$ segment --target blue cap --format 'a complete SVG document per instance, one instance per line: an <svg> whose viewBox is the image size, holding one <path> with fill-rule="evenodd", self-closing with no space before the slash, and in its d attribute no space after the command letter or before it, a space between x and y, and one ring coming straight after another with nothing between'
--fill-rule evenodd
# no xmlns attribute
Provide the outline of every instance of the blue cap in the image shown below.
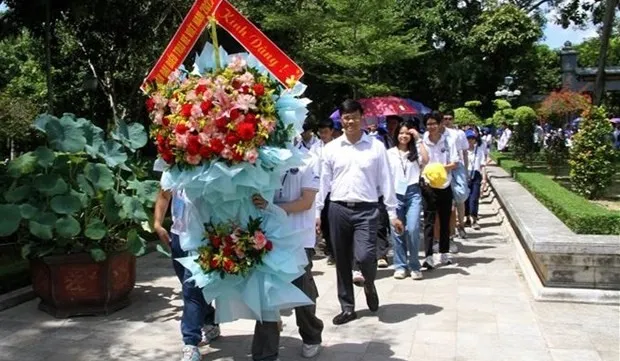
<svg viewBox="0 0 620 361"><path fill-rule="evenodd" d="M334 123L334 129L340 131L342 130L342 125L340 121L339 120L335 120Z"/></svg>
<svg viewBox="0 0 620 361"><path fill-rule="evenodd" d="M477 137L474 131L470 129L468 129L465 133L467 138L475 138Z"/></svg>

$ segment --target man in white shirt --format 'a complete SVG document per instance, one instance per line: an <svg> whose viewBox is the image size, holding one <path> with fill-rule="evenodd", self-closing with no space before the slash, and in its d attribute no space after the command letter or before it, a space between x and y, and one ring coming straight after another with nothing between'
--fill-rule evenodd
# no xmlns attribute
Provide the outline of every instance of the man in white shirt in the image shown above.
<svg viewBox="0 0 620 361"><path fill-rule="evenodd" d="M294 229L304 231L299 239L306 250L308 261L304 274L293 282L302 291L315 303L318 296L318 291L312 275L312 258L316 241L314 229L315 223L315 199L319 189L319 176L315 172L317 159L309 154L301 167L290 169L282 175L281 180L282 188L275 194L274 205L280 208L288 214L288 220ZM300 335L303 341L302 350L302 356L306 358L313 358L319 353L322 340L323 323L316 315L316 304L307 306L295 307L295 314ZM278 322L256 322L252 350L252 356L255 361L270 360L277 360L279 348L280 332ZM253 204L260 209L265 209L267 213L274 212L268 202L257 194L252 197Z"/></svg>
<svg viewBox="0 0 620 361"><path fill-rule="evenodd" d="M176 274L182 285L183 311L181 321L181 331L184 343L182 361L200 361L202 357L198 347L211 341L220 336L220 330L219 325L215 324L215 309L205 301L201 289L195 287L193 283L185 282L192 276L191 272L174 260L188 255L180 247L179 235L184 229L184 210L185 206L183 194L173 194L172 192L160 190L155 204L154 215L154 230L163 245L171 250L172 263ZM172 201L171 213L173 222L170 233L162 226L164 219L171 201ZM163 165L156 161L154 171L163 171Z"/></svg>
<svg viewBox="0 0 620 361"><path fill-rule="evenodd" d="M500 152L504 152L508 151L509 145L510 140L512 135L512 131L509 126L508 123L504 122L503 125L503 131L501 136L498 142L498 149Z"/></svg>
<svg viewBox="0 0 620 361"><path fill-rule="evenodd" d="M378 311L379 301L374 282L377 270L377 229L379 217L379 197L383 196L389 217L396 232L403 233L403 225L396 216L397 204L393 179L387 158L385 146L379 141L365 134L361 127L363 111L362 105L358 101L346 100L340 107L340 112L345 135L325 146L322 162L320 194L317 207L317 226L320 226L320 212L324 206L322 200L330 193L329 217L331 238L333 242L337 273L338 295L342 312L333 318L334 325L341 325L356 319L352 274L353 260L358 264L365 280L364 287L367 304L371 312Z"/></svg>
<svg viewBox="0 0 620 361"><path fill-rule="evenodd" d="M310 151L312 147L318 140L314 134L312 124L308 121L306 121L303 126L303 131L300 135L295 141L295 146L300 150L305 153Z"/></svg>
<svg viewBox="0 0 620 361"><path fill-rule="evenodd" d="M318 126L318 133L320 140L313 145L310 152L316 159L317 168L316 172L320 177L320 173L323 151L326 145L333 140L334 123L332 119L327 119L320 122ZM329 209L329 194L327 194L323 202L324 206L320 213L321 223L321 229L316 232L321 235L325 241L325 254L327 257L327 264L331 265L335 264L332 242L330 237L329 226L328 207Z"/></svg>

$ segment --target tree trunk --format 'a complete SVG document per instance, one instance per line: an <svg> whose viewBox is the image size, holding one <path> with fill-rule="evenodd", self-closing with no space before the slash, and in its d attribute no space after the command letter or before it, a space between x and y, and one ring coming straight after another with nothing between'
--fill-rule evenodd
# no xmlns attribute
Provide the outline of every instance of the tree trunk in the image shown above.
<svg viewBox="0 0 620 361"><path fill-rule="evenodd" d="M617 8L619 0L607 0L606 5L602 32L597 74L594 86L594 104L599 105L602 103L604 95L605 85L605 69L610 38L613 26L616 8Z"/></svg>

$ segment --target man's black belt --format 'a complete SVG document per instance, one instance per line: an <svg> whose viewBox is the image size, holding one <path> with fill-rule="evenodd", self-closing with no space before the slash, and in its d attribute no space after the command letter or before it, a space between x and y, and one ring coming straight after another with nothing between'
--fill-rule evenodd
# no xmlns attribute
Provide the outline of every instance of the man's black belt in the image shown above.
<svg viewBox="0 0 620 361"><path fill-rule="evenodd" d="M369 208L378 207L379 203L377 202L354 202L336 201L332 201L330 202L335 203L350 209L356 209Z"/></svg>

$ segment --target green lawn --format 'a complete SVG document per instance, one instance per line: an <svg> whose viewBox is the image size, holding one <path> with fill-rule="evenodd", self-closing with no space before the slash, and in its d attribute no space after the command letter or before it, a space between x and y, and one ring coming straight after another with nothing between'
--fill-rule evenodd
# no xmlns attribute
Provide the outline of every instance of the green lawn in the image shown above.
<svg viewBox="0 0 620 361"><path fill-rule="evenodd" d="M551 176L543 162L535 161L529 168L512 158L509 153L494 153L490 155L498 164L507 171L571 229L578 234L620 234L620 181L620 176L616 175L613 186L608 189L603 200L597 201L590 201L578 195L570 190L570 184L568 176L568 169L563 169L559 177L554 180L552 174Z"/></svg>

